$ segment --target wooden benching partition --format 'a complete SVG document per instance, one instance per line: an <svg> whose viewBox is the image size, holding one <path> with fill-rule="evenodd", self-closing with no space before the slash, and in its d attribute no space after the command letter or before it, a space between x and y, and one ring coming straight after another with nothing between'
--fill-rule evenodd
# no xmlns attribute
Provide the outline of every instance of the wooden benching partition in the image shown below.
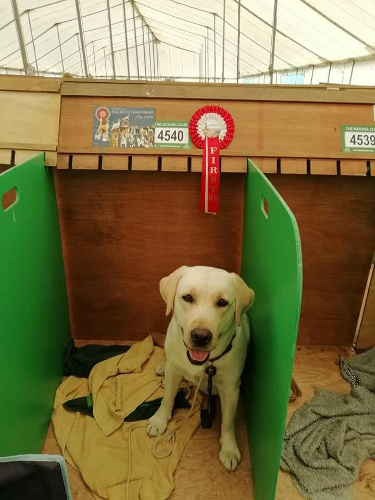
<svg viewBox="0 0 375 500"><path fill-rule="evenodd" d="M294 212L300 228L304 261L304 293L298 343L344 345L352 342L374 247L375 231L375 154L341 152L340 125L374 125L375 89L366 87L310 86L192 84L171 82L127 82L66 79L61 80L0 77L0 104L9 102L10 96L15 96L14 104L6 106L7 140L0 143L0 164L18 163L17 151L47 151L47 165L56 164L55 179L67 277L73 333L76 338L105 339L141 339L149 330L164 330L167 323L158 292L158 279L182 264L207 264L240 271L244 180L248 157L265 173ZM201 151L196 149L176 149L100 148L92 145L93 106L152 107L156 109L156 121L190 120L195 110L207 104L220 105L232 114L237 130L229 147L221 152L222 185L220 213L215 217L199 213ZM33 122L45 124L43 135L33 126ZM28 103L32 106L32 119L26 112ZM144 314L145 306L154 311L153 315ZM57 162L51 157L57 147ZM54 134L57 126L59 130L58 142Z"/></svg>
<svg viewBox="0 0 375 500"><path fill-rule="evenodd" d="M44 156L40 154L0 175L0 197L15 188L18 195L9 206L0 210L0 230L4 238L0 249L0 307L2 322L2 346L5 354L0 365L0 377L8 382L2 393L3 410L0 419L3 435L0 441L0 455L37 453L41 451L52 411L55 390L62 377L61 370L70 332L71 307L69 310L64 267L72 261L67 253L63 256L53 174L44 164ZM247 429L252 462L253 492L250 484L248 455L244 454L243 476L233 475L234 491L249 499L260 500L274 500L291 383L302 291L302 259L298 227L293 215L272 185L250 160L246 183L243 216L243 242L240 249L241 271L246 281L257 292L250 316L252 333L249 362L242 378L243 395L242 399L246 412L243 422ZM160 260L162 268L165 254L173 255L168 249L167 236L161 244L161 234L157 232L134 240L129 258L121 268L113 269L105 263L111 261L104 242L93 253L99 260L90 262L91 266L80 270L89 284L95 267L102 269L104 287L95 290L100 300L107 295L106 304L110 312L120 299L125 309L131 307L129 291L140 280L142 288L136 298L140 306L134 325L139 329L144 317L149 316L152 322L155 312L164 307L161 299L151 303L145 290L144 275L147 268L153 282ZM115 216L126 221L127 225L120 227L110 245L116 241L121 243L116 252L118 264L123 262L123 237L131 231L133 209L128 216L121 213ZM105 288L113 272L121 285L121 297ZM214 427L206 434L202 457L205 464L211 461L206 449L209 441L216 440ZM108 224L113 223L104 203L97 215ZM171 225L169 235L172 247L180 232L180 226ZM222 469L214 477L223 481L231 490L229 476ZM122 326L122 340L130 335L131 327L124 322ZM217 234L205 254L221 247L214 241L220 234L213 225ZM194 496L190 474L182 495L189 491ZM212 234L212 227L197 218L197 224ZM144 267L139 267L135 251L143 254ZM116 488L118 498L127 496L125 482L122 490ZM134 493L152 491L151 487L138 486ZM246 454L246 433L242 433L241 448ZM77 252L75 258L83 257L82 263L88 265L87 255ZM77 219L86 218L86 212L76 212ZM273 247L280 249L280 254L274 259ZM194 485L199 495L203 490L198 483ZM74 491L76 498L81 497L82 489ZM139 481L138 471L130 479ZM199 459L199 453L194 459L195 470ZM63 453L71 465L70 453ZM108 318L108 312L102 310L103 319ZM155 250L149 255L145 245ZM81 445L86 446L83 431ZM80 237L77 247L85 240ZM193 247L195 252L200 252L199 247ZM131 275L131 263L135 268ZM142 225L137 232L142 233Z"/></svg>

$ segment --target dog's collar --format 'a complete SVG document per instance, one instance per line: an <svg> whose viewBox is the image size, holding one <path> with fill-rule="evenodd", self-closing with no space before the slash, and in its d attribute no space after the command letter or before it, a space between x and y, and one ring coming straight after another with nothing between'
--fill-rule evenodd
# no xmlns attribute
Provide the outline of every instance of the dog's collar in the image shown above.
<svg viewBox="0 0 375 500"><path fill-rule="evenodd" d="M226 354L231 351L231 350L233 346L233 342L236 335L236 331L232 337L230 342L226 348L220 355L213 358L209 358L208 361L211 364L215 362L221 358Z"/></svg>

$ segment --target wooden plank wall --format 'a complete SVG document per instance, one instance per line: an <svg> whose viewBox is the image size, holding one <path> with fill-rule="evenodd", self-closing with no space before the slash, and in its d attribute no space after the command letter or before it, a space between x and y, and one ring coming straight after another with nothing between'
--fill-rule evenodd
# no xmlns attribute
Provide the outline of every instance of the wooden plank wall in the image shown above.
<svg viewBox="0 0 375 500"><path fill-rule="evenodd" d="M74 335L78 338L105 339L140 339L150 330L165 330L164 304L159 296L158 280L180 265L204 264L239 271L242 230L242 201L243 177L232 174L224 175L222 181L222 211L217 217L199 213L199 174L190 173L178 176L174 173L106 172L55 172ZM297 217L301 234L304 263L304 287L299 344L349 345L353 339L375 241L375 179L302 175L279 175L268 176Z"/></svg>
<svg viewBox="0 0 375 500"><path fill-rule="evenodd" d="M75 338L87 339L142 340L152 329L165 332L168 320L165 316L165 305L159 294L159 280L181 265L209 265L239 272L242 235L243 189L244 177L234 174L227 174L222 186L221 211L216 217L199 212L200 175L192 173L181 175L175 173L103 171L55 171L55 177L70 305L72 330Z"/></svg>
<svg viewBox="0 0 375 500"><path fill-rule="evenodd" d="M304 175L270 175L269 178L296 216L301 235L304 271L302 309L299 336L299 344L350 345L353 341L358 317L375 246L375 178L358 178Z"/></svg>

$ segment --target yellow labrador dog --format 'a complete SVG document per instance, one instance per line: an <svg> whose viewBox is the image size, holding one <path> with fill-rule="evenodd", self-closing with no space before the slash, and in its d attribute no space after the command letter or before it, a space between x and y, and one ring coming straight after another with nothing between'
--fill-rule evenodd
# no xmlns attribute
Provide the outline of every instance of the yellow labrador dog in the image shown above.
<svg viewBox="0 0 375 500"><path fill-rule="evenodd" d="M197 385L205 366L212 360L217 371L213 379L213 394L219 394L222 410L221 439L221 449L219 459L226 469L232 471L236 468L241 458L235 435L235 419L239 395L240 379L245 362L250 334L249 320L245 313L254 300L254 293L238 275L219 269L208 267L189 267L183 266L160 281L160 292L167 305L166 315L174 312L167 331L165 346L166 355L165 376L165 394L159 409L148 422L147 432L151 436L163 434L171 417L175 398L183 378ZM202 390L207 390L207 374L202 381Z"/></svg>

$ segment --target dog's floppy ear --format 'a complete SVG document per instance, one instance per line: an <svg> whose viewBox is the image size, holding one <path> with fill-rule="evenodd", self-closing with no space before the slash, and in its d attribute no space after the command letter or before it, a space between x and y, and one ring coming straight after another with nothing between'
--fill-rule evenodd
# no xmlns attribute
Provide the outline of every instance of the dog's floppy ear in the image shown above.
<svg viewBox="0 0 375 500"><path fill-rule="evenodd" d="M248 287L241 277L234 273L231 273L233 277L235 285L236 294L235 305L235 316L236 324L240 327L242 316L252 304L254 300L255 294L253 290Z"/></svg>
<svg viewBox="0 0 375 500"><path fill-rule="evenodd" d="M176 270L168 276L161 279L159 285L161 295L164 301L166 302L167 306L166 313L167 317L173 309L174 300L177 288L178 282L184 273L188 266L182 266Z"/></svg>

